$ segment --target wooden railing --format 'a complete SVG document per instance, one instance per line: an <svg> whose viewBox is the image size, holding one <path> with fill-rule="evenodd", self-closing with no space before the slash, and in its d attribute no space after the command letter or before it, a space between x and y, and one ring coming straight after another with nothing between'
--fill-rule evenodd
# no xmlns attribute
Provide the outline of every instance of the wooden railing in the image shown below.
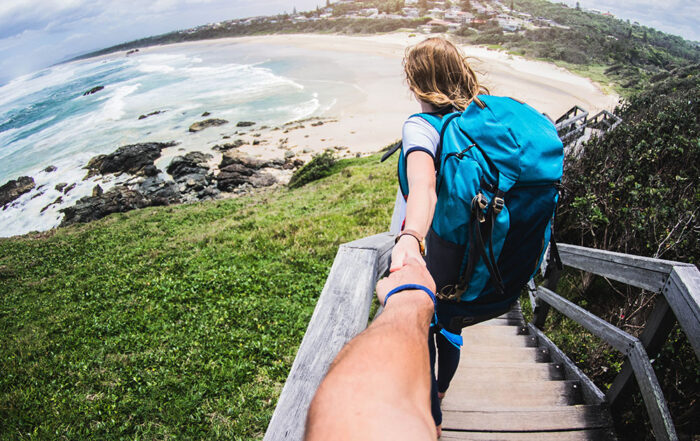
<svg viewBox="0 0 700 441"><path fill-rule="evenodd" d="M387 233L369 237L341 245L337 253L327 280L320 296L266 432L263 441L284 440L302 441L307 411L314 394L333 360L345 344L367 327L371 303L377 279L383 274L387 267L390 254L394 242L392 236Z"/></svg>
<svg viewBox="0 0 700 441"><path fill-rule="evenodd" d="M569 245L559 244L559 252L564 265L598 275L633 286L661 294L639 338L625 332L558 295L554 291L560 274L553 271L543 286L538 287L532 292L533 326L542 329L548 312L551 306L612 346L626 356L626 362L606 394L607 401L613 406L627 387L633 373L637 381L656 437L660 440L674 440L678 439L666 402L648 356L658 353L677 320L695 351L696 356L700 357L700 271L691 264L642 257Z"/></svg>
<svg viewBox="0 0 700 441"><path fill-rule="evenodd" d="M700 273L693 265L602 251L560 243L559 248L563 264L635 286L663 294L647 321L647 325L639 340L559 296L554 291L560 274L553 273L543 286L534 288L531 295L534 307L533 322L529 326L540 342L548 348L554 361L561 362L569 377L581 379L582 392L588 402L614 401L629 382L632 372L638 380L657 439L677 439L670 415L647 354L659 351L677 319L690 341L696 353L700 355ZM341 245L336 256L264 437L264 441L290 440L299 441L303 439L307 410L315 392L335 357L345 344L366 328L376 280L386 271L394 239L388 232ZM629 361L623 368L606 396L540 331L551 305L625 354Z"/></svg>

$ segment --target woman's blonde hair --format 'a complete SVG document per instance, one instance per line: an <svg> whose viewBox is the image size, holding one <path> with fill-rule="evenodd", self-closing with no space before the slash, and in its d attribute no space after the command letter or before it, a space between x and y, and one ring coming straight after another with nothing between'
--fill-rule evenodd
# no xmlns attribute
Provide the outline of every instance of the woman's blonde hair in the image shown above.
<svg viewBox="0 0 700 441"><path fill-rule="evenodd" d="M488 89L479 84L476 74L469 65L464 55L450 42L442 38L435 37L427 39L407 50L403 62L404 69L409 87L419 100L432 104L438 109L444 109L452 107L458 110L463 110L475 99L478 94L489 94Z"/></svg>

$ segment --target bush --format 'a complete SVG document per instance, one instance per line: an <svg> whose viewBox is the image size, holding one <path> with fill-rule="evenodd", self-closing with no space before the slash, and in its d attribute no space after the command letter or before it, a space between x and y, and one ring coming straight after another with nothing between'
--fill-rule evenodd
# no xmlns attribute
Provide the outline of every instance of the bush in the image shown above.
<svg viewBox="0 0 700 441"><path fill-rule="evenodd" d="M294 173L288 185L292 189L301 187L310 182L320 179L329 175L332 173L333 167L337 161L333 153L329 151L314 156L311 161L306 164Z"/></svg>

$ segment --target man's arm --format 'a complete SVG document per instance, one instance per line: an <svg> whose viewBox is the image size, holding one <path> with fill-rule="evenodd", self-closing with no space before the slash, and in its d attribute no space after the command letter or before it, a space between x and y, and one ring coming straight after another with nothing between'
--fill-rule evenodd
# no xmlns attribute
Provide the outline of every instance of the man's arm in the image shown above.
<svg viewBox="0 0 700 441"><path fill-rule="evenodd" d="M436 438L435 426L430 413L430 373L427 341L429 325L434 313L434 305L429 296L421 290L407 290L392 295L379 318L367 329L346 345L336 358L310 405L306 429L306 440L384 440L391 439L431 441ZM408 264L377 284L377 294L381 303L391 289L400 285L412 283L424 285L434 292L435 286L424 265L412 259Z"/></svg>

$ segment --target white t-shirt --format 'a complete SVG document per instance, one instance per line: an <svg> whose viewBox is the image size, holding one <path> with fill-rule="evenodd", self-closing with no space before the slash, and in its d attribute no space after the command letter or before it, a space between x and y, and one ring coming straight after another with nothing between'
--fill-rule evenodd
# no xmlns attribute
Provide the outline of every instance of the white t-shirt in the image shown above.
<svg viewBox="0 0 700 441"><path fill-rule="evenodd" d="M432 125L422 118L418 116L412 116L404 123L402 132L403 152L405 156L414 151L423 151L429 154L433 157L435 156L440 136L436 129ZM399 188L398 190L390 228L390 233L397 235L400 231L406 215L406 203Z"/></svg>

